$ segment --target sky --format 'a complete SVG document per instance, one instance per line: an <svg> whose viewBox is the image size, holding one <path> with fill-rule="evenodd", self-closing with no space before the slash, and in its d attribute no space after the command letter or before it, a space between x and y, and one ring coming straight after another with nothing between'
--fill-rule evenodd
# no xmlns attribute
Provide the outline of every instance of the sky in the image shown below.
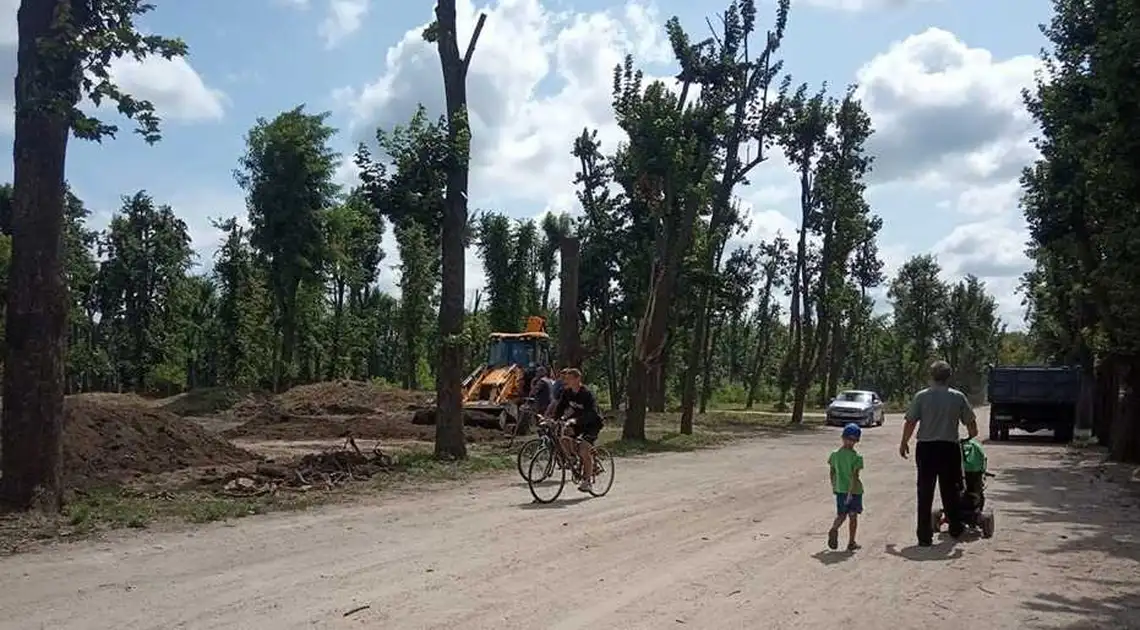
<svg viewBox="0 0 1140 630"><path fill-rule="evenodd" d="M914 254L935 253L951 282L969 273L981 277L999 300L1002 317L1019 329L1024 312L1015 287L1027 267L1025 224L1018 206L1020 170L1037 157L1030 141L1036 131L1021 101L1021 90L1032 85L1044 39L1037 26L1050 18L1047 0L793 0L787 31L779 55L795 83L827 84L836 95L855 84L876 129L868 147L875 160L867 197L884 224L879 241L888 274ZM117 140L70 143L66 177L92 211L91 226L104 228L125 196L144 189L186 221L201 264L209 265L220 239L210 220L245 215L245 200L233 177L249 129L258 121L304 104L309 112L327 111L338 132L334 147L346 157L337 177L348 186L357 180L350 158L357 144L374 140L375 130L406 122L421 102L435 115L443 112L443 90L438 55L420 36L432 16L433 2L401 0L156 0L157 9L140 20L144 31L183 38L191 49L187 59L115 62L111 74L128 93L153 101L163 119L164 140L150 147L124 127ZM471 65L468 88L473 128L470 209L496 210L524 220L550 212L580 213L573 186L572 140L585 128L598 129L604 150L613 150L621 139L610 109L612 67L630 53L650 77L676 73L662 25L675 15L697 40L709 34L705 19L724 10L727 0L684 2L677 0L495 0L486 4L458 0L460 38L465 44L481 11L489 16ZM799 217L797 178L776 150L737 193L751 226L739 243L758 242L779 233L794 239ZM15 77L17 0L0 0L0 72ZM11 147L13 82L0 83L0 141ZM395 245L389 234L379 283L391 291L397 279ZM482 269L473 250L468 255L468 295L483 284ZM766 29L776 14L772 0L759 0L758 21ZM10 150L3 164L11 178Z"/></svg>

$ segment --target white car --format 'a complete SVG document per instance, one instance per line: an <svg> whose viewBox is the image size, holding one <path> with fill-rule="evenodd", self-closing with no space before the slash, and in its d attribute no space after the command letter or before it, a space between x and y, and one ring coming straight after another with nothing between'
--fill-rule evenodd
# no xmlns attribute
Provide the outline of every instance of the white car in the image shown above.
<svg viewBox="0 0 1140 630"><path fill-rule="evenodd" d="M880 397L874 392L866 390L848 390L840 393L826 408L826 424L834 426L843 426L851 422L863 427L880 426L884 423L884 404Z"/></svg>

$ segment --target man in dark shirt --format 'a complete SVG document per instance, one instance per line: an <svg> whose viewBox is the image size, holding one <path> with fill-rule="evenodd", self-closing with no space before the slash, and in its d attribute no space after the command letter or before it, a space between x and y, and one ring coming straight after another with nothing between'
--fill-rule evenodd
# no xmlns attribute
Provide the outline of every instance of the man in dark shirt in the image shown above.
<svg viewBox="0 0 1140 630"><path fill-rule="evenodd" d="M582 384L582 373L573 367L562 370L561 375L565 385L555 408L554 417L568 420L561 442L564 452L572 453L576 445L581 462L583 475L579 490L588 493L592 487L594 465L593 454L593 447L603 427L603 420L598 408L594 394Z"/></svg>
<svg viewBox="0 0 1140 630"><path fill-rule="evenodd" d="M532 385L531 396L534 400L534 410L538 413L545 413L550 406L554 401L552 394L552 382L547 376L546 367L540 366L536 368L535 375Z"/></svg>

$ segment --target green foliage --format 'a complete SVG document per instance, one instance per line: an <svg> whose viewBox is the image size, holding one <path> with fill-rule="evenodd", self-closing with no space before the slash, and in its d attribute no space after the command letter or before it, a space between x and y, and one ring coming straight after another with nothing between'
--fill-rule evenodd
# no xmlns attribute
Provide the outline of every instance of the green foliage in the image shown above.
<svg viewBox="0 0 1140 630"><path fill-rule="evenodd" d="M137 391L149 391L152 371L176 359L180 326L176 318L187 310L178 308L179 295L193 256L186 227L169 206L157 206L149 195L141 191L124 199L120 213L113 217L99 245L100 254L105 259L99 270L100 278L98 300L106 346L119 382ZM184 379L174 379L176 388ZM168 389L170 379L161 385Z"/></svg>
<svg viewBox="0 0 1140 630"><path fill-rule="evenodd" d="M140 33L135 23L136 18L154 10L154 5L143 0L106 0L98 3L82 2L58 2L51 37L39 40L40 54L50 59L50 63L75 69L68 85L48 86L44 89L30 91L17 104L17 110L27 107L61 112L70 119L72 132L79 138L100 141L105 137L114 137L119 127L80 111L78 104L86 95L97 107L105 102L113 104L119 113L137 124L135 131L149 143L158 142L160 120L152 103L124 92L111 77L111 62L125 58L142 59L154 56L170 59L186 56L188 48L181 40Z"/></svg>

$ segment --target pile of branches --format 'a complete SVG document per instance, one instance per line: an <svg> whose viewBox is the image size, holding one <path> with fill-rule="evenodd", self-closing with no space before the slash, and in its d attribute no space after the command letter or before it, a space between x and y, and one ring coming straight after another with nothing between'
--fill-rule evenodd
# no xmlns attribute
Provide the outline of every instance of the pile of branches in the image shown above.
<svg viewBox="0 0 1140 630"><path fill-rule="evenodd" d="M379 442L369 451L363 451L357 444L353 436L349 433L342 448L306 455L290 465L282 465L266 463L259 464L255 473L236 473L226 480L222 490L224 494L242 497L257 496L276 493L280 489L290 489L304 491L318 487L331 490L352 482L369 479L383 471L391 470L396 464L395 458L381 450Z"/></svg>

